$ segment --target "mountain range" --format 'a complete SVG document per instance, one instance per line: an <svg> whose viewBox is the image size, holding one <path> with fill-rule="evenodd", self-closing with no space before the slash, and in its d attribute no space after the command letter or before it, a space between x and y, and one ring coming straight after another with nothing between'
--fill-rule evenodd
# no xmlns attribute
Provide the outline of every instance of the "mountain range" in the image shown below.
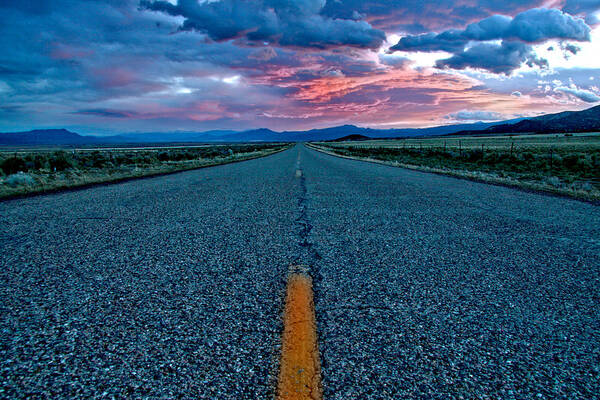
<svg viewBox="0 0 600 400"><path fill-rule="evenodd" d="M483 135L517 133L585 132L600 131L600 105L581 111L570 111L530 118L522 118L504 121L486 123L482 122L441 126L428 128L402 129L376 129L345 125L322 129L315 129L304 131L288 131L278 132L263 128L243 131L217 130L201 132L159 132L135 133L107 136L82 135L63 129L51 129L16 132L0 133L0 146L73 145L108 145L164 143L250 142L281 142L326 141L339 139L343 137L392 138L418 137L452 135Z"/></svg>

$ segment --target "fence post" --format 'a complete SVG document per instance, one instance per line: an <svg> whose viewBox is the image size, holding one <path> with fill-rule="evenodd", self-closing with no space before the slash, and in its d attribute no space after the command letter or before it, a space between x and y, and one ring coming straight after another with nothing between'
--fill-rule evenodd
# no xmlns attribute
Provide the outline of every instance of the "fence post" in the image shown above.
<svg viewBox="0 0 600 400"><path fill-rule="evenodd" d="M462 158L462 144L460 139L459 141L459 153Z"/></svg>
<svg viewBox="0 0 600 400"><path fill-rule="evenodd" d="M446 141L444 141L444 152L446 152Z"/></svg>
<svg viewBox="0 0 600 400"><path fill-rule="evenodd" d="M554 149L550 148L550 173L552 173L553 163L553 150Z"/></svg>
<svg viewBox="0 0 600 400"><path fill-rule="evenodd" d="M513 156L514 144L514 140L511 144L511 148L510 153L511 159Z"/></svg>

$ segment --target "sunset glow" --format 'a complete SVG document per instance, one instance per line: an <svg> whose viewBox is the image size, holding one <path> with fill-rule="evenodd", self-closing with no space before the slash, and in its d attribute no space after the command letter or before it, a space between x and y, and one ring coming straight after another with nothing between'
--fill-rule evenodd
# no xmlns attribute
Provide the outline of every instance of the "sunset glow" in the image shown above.
<svg viewBox="0 0 600 400"><path fill-rule="evenodd" d="M343 124L377 127L417 127L514 118L558 111L583 109L600 102L600 45L599 2L526 0L483 1L473 0L449 1L270 0L166 1L113 0L80 2L42 0L25 2L1 2L0 7L5 23L1 25L0 86L0 131L55 127L68 128L84 133L107 134L123 132L150 131L269 128L276 130L317 128Z"/></svg>

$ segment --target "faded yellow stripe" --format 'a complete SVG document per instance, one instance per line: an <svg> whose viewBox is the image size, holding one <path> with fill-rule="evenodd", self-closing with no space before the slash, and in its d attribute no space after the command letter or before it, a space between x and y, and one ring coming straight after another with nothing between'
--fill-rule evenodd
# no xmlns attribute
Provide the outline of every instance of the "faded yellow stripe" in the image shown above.
<svg viewBox="0 0 600 400"><path fill-rule="evenodd" d="M278 400L296 400L305 399L320 400L322 396L320 373L320 364L316 328L316 323L313 298L312 280L308 275L297 273L289 275L288 281L284 320L284 330L282 336L282 349L278 388Z"/></svg>

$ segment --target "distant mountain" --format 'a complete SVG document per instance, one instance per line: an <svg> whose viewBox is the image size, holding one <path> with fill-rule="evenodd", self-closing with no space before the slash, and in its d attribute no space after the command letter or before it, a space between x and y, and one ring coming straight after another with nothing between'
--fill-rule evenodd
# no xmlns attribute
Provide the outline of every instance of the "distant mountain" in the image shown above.
<svg viewBox="0 0 600 400"><path fill-rule="evenodd" d="M303 131L289 131L277 132L266 128L241 131L217 130L202 132L160 132L134 133L111 136L85 136L63 129L34 130L26 132L0 133L0 145L9 146L62 145L133 144L166 143L273 142L330 141L346 137L349 139L362 137L375 138L398 138L431 136L489 134L540 132L567 132L600 131L600 105L583 111L564 112L531 118L486 123L480 122L468 124L450 125L416 129L379 129L365 128L349 125Z"/></svg>
<svg viewBox="0 0 600 400"><path fill-rule="evenodd" d="M336 142L349 141L361 141L368 140L372 139L372 138L359 134L353 134L345 136L332 140Z"/></svg>
<svg viewBox="0 0 600 400"><path fill-rule="evenodd" d="M232 134L217 136L213 137L211 141L220 141L243 142L269 142L292 141L287 139L280 133L264 128L256 129L239 132L236 132Z"/></svg>
<svg viewBox="0 0 600 400"><path fill-rule="evenodd" d="M454 134L492 134L515 133L545 133L568 132L587 132L600 131L600 106L596 106L582 111L570 111L553 114L543 115L538 117L523 119L514 123L503 123L488 128L484 130L471 131L467 130L458 132Z"/></svg>
<svg viewBox="0 0 600 400"><path fill-rule="evenodd" d="M47 129L45 130L34 130L26 132L4 133L0 133L0 145L56 145L79 144L90 144L99 143L95 137L83 136L65 129Z"/></svg>

